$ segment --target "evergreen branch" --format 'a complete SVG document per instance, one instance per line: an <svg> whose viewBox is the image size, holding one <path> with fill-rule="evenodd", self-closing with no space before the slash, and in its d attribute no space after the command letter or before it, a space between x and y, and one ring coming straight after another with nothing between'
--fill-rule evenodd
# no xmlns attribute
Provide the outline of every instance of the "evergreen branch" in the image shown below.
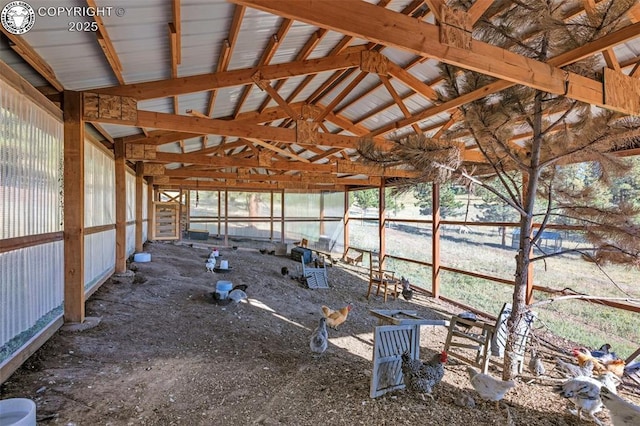
<svg viewBox="0 0 640 426"><path fill-rule="evenodd" d="M560 117L553 122L554 123L549 124L546 129L541 132L541 136L544 136L548 132L552 130L559 124L564 121L569 114L574 110L577 103L577 101L572 101L571 106L567 108L567 110L563 112Z"/></svg>
<svg viewBox="0 0 640 426"><path fill-rule="evenodd" d="M550 181L548 189L547 208L542 223L539 228L537 233L535 234L533 240L532 238L532 243L536 243L541 237L551 216L552 202L552 182L555 175L555 171L551 178L551 183Z"/></svg>

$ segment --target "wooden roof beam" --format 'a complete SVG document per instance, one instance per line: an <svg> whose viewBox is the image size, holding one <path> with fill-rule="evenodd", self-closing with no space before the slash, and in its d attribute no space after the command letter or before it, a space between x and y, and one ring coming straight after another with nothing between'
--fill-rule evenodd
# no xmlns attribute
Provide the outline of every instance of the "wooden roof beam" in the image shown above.
<svg viewBox="0 0 640 426"><path fill-rule="evenodd" d="M285 17L302 21L312 25L331 29L336 31L439 60L446 63L554 94L562 95L594 105L623 112L636 113L635 111L625 111L625 105L604 104L603 83L561 69L548 63L544 63L477 40L469 40L469 48L462 48L440 42L440 31L439 27L406 16L365 2L346 2L338 8L319 0L312 0L302 3L293 3L282 0L230 0L233 2ZM371 23L384 23L385 28L393 27L395 31L384 31L382 26Z"/></svg>
<svg viewBox="0 0 640 426"><path fill-rule="evenodd" d="M312 74L339 69L353 68L360 65L360 51L355 51L335 56L262 66L236 70L226 71L219 73L212 73L140 83L129 84L96 89L91 89L92 93L106 94L133 97L139 101L205 91L227 87L239 86L253 83L252 76L259 70L263 79L272 80L277 80L294 76Z"/></svg>
<svg viewBox="0 0 640 426"><path fill-rule="evenodd" d="M377 136L384 135L411 124L418 121L424 120L453 108L456 108L473 101L498 92L514 85L514 83L502 80L498 80L474 91L461 96L413 115L412 119L397 120L371 132L369 136ZM558 67L564 66L580 60L602 51L608 48L625 42L636 37L640 30L640 23L636 23L604 36L597 40L552 58L548 62L552 65Z"/></svg>
<svg viewBox="0 0 640 426"><path fill-rule="evenodd" d="M476 0L472 6L468 9L467 13L469 16L469 20L472 25L476 23L493 3L493 0Z"/></svg>
<svg viewBox="0 0 640 426"><path fill-rule="evenodd" d="M358 76L357 76L336 96L334 98L319 116L315 117L314 121L321 122L344 98L352 92L354 88L361 83L368 74L367 72L360 72Z"/></svg>
<svg viewBox="0 0 640 426"><path fill-rule="evenodd" d="M53 87L60 92L64 91L64 87L60 81L57 78L54 71L42 57L25 41L23 37L12 34L5 30L3 26L0 25L0 30L9 39L9 46L20 56Z"/></svg>
<svg viewBox="0 0 640 426"><path fill-rule="evenodd" d="M84 117L87 122L103 122L115 124L130 125L182 132L201 134L215 134L219 135L261 139L302 145L307 144L348 148L357 148L360 138L351 136L339 135L328 133L311 133L312 138L308 140L298 141L296 130L224 120L209 119L157 112L138 110L136 120L132 121L101 117ZM394 143L381 139L375 141L381 149L389 148Z"/></svg>
<svg viewBox="0 0 640 426"><path fill-rule="evenodd" d="M307 41L300 51L296 56L295 61L306 60L311 53L320 42L324 38L328 31L324 29L317 29L311 36ZM287 79L281 79L276 82L274 89L276 92L283 86ZM258 109L259 112L263 112L267 107L271 99L266 99Z"/></svg>
<svg viewBox="0 0 640 426"><path fill-rule="evenodd" d="M118 56L114 48L102 19L97 13L93 18L98 27L98 31L96 33L97 40L116 78L120 84L124 84L125 82L122 74L123 68ZM95 10L97 7L95 0L86 0L87 5Z"/></svg>
<svg viewBox="0 0 640 426"><path fill-rule="evenodd" d="M181 64L181 11L180 0L172 0L172 10L173 20L172 24L175 31L175 51L174 55L176 64Z"/></svg>
<svg viewBox="0 0 640 426"><path fill-rule="evenodd" d="M411 114L396 91L387 77L380 75L379 77L399 108L402 112L406 118L410 118ZM415 122L411 125L414 130L416 134L420 134L421 132L420 128Z"/></svg>
<svg viewBox="0 0 640 426"><path fill-rule="evenodd" d="M619 72L621 71L620 65L618 61L612 48L608 48L604 50L603 49L602 54L606 64L608 68L615 70ZM584 9L587 15L592 14L596 12L596 4L595 0L583 0Z"/></svg>

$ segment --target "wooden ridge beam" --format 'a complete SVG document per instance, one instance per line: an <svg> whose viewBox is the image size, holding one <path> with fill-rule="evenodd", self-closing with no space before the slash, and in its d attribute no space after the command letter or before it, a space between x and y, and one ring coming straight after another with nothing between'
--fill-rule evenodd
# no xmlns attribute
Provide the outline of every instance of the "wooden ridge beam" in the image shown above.
<svg viewBox="0 0 640 426"><path fill-rule="evenodd" d="M276 80L302 75L314 74L327 71L357 67L360 63L360 51L353 51L345 54L323 58L313 59L228 71L161 80L149 82L115 86L94 89L90 92L134 97L138 100L144 100L167 97L228 87L245 85L253 83L252 76L259 70L263 79Z"/></svg>
<svg viewBox="0 0 640 426"><path fill-rule="evenodd" d="M344 2L339 9L326 2L318 0L309 0L303 3L280 0L229 0L235 3L320 27L329 29L384 45L394 47L420 55L426 56L449 64L495 77L513 83L523 85L554 94L565 95L570 98L605 108L634 114L636 111L624 111L624 105L605 104L603 84L577 74L566 72L556 66L525 57L493 45L470 39L470 47L466 49L440 43L440 27L364 2ZM383 29L393 27L395 31L387 31ZM377 25L371 23L385 23Z"/></svg>

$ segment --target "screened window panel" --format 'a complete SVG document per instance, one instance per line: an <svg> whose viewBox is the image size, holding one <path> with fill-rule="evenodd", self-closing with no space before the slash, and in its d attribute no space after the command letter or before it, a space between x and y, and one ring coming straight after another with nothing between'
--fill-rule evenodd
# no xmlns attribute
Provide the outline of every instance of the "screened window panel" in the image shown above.
<svg viewBox="0 0 640 426"><path fill-rule="evenodd" d="M127 205L126 218L127 222L135 220L136 204L135 179L135 175L134 175L126 171L126 207Z"/></svg>
<svg viewBox="0 0 640 426"><path fill-rule="evenodd" d="M85 141L85 226L88 227L106 225L115 223L115 179L114 162L112 158L106 153L89 141Z"/></svg>
<svg viewBox="0 0 640 426"><path fill-rule="evenodd" d="M62 231L62 215L63 127L61 123L26 97L22 96L5 82L0 82L0 238L4 239Z"/></svg>
<svg viewBox="0 0 640 426"><path fill-rule="evenodd" d="M89 289L106 275L112 271L115 266L115 229L107 231L86 235L84 241L85 255L85 278L84 276L85 289Z"/></svg>
<svg viewBox="0 0 640 426"><path fill-rule="evenodd" d="M44 244L8 252L0 253L0 364L41 329L54 319L53 314L58 315L62 314L64 270L63 265L64 248L62 240L52 243Z"/></svg>

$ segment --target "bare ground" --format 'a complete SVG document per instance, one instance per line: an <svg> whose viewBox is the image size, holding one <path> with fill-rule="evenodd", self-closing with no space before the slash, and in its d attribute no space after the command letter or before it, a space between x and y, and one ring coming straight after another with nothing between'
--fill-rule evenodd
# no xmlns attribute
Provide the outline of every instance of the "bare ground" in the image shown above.
<svg viewBox="0 0 640 426"><path fill-rule="evenodd" d="M479 400L471 387L463 365L449 363L442 383L434 391L434 401L417 398L399 390L371 400L369 390L372 367L373 330L378 321L369 314L369 309L412 309L425 318L447 318L461 310L418 294L409 302L401 298L383 303L381 297L365 298L367 287L363 276L339 266L328 269L330 289L309 289L295 280L280 275L284 265L295 275L296 261L259 252L256 248L221 249L221 255L234 268L227 274L208 273L203 265L209 252L208 247L154 243L145 248L152 256L151 263L133 263L134 278L111 278L87 302L86 315L103 318L97 327L80 332L60 331L38 351L0 388L1 398L26 397L36 400L39 425L55 424L66 425L306 425L341 424L390 425L410 424L461 425L507 424L507 410ZM515 425L575 425L587 423L566 412L571 404L554 393L550 384L518 379L518 386L508 393L504 401ZM337 309L349 302L355 306L346 323L329 333L330 347L321 357L313 357L308 347L310 333L317 323L322 303ZM219 278L247 285L248 302L223 306L212 304L210 294ZM444 327L421 327L421 357L443 348L446 332ZM461 408L453 402L465 391L476 399L475 408ZM597 416L606 425L612 424L606 409ZM640 399L622 389L620 395L637 403ZM571 343L545 336L560 346L571 347ZM550 358L545 366L552 370Z"/></svg>

